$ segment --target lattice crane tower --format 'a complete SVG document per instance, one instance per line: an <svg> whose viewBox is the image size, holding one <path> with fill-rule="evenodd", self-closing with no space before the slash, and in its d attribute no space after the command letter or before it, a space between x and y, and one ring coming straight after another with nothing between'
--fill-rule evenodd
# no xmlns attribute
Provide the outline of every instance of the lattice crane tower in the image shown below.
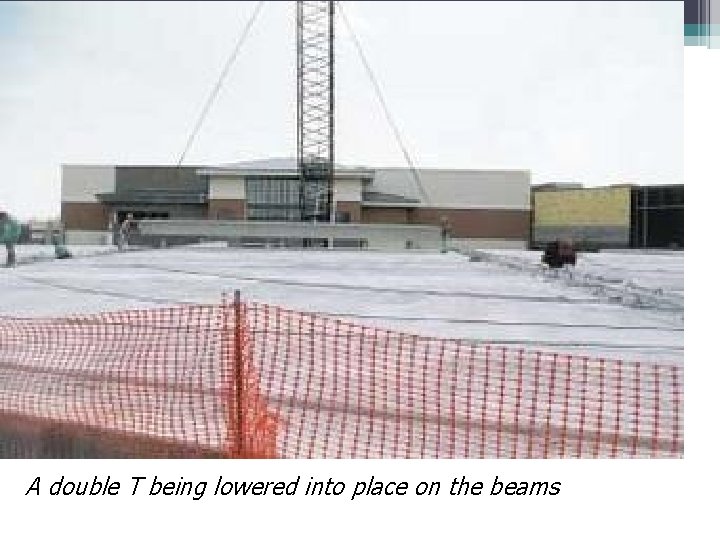
<svg viewBox="0 0 720 540"><path fill-rule="evenodd" d="M334 26L335 5L333 1L296 1L297 39L297 158L300 183L299 190L300 220L330 221L333 202L334 174Z"/></svg>

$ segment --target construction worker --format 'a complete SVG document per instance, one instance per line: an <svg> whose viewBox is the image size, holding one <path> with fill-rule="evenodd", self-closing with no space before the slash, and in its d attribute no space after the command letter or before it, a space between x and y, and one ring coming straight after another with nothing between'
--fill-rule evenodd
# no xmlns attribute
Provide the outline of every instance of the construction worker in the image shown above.
<svg viewBox="0 0 720 540"><path fill-rule="evenodd" d="M5 244L6 254L6 267L12 267L16 265L15 245L18 241L21 234L21 228L18 222L13 219L6 211L0 211L0 243Z"/></svg>
<svg viewBox="0 0 720 540"><path fill-rule="evenodd" d="M63 245L61 236L59 232L54 232L52 235L52 242L54 247L55 255L56 259L65 259L70 258L73 256L68 249Z"/></svg>
<svg viewBox="0 0 720 540"><path fill-rule="evenodd" d="M119 251L123 251L129 243L130 232L133 225L133 213L128 213L126 217L121 224L119 230L118 243L118 247Z"/></svg>
<svg viewBox="0 0 720 540"><path fill-rule="evenodd" d="M447 253L448 249L448 243L451 231L451 227L448 219L445 215L441 219L441 227L442 249L442 253Z"/></svg>

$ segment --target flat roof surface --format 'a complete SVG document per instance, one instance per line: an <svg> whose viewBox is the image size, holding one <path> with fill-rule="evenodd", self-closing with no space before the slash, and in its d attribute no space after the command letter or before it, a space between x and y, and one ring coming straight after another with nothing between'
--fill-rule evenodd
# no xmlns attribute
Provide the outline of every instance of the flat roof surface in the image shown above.
<svg viewBox="0 0 720 540"><path fill-rule="evenodd" d="M229 249L218 243L203 246L117 253L110 247L69 246L77 258L60 261L52 260L52 246L18 246L19 267L11 269L0 268L0 286L4 290L0 314L26 316L55 316L189 303L219 303L222 293L240 289L245 298L298 310L320 312L366 324L424 335L467 339L530 349L616 359L677 363L683 361L683 252L653 253L635 252L580 254L577 267L570 272L546 273L539 267L540 251L481 251L479 263L457 253L402 253Z"/></svg>

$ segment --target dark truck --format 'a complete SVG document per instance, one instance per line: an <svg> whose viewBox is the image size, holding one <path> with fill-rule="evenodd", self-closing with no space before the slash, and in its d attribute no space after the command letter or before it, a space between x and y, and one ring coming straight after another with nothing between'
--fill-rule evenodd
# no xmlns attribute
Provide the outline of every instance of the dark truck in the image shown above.
<svg viewBox="0 0 720 540"><path fill-rule="evenodd" d="M548 243L542 257L542 263L546 264L551 268L561 268L566 265L570 265L575 266L576 262L576 249L571 240L556 240Z"/></svg>

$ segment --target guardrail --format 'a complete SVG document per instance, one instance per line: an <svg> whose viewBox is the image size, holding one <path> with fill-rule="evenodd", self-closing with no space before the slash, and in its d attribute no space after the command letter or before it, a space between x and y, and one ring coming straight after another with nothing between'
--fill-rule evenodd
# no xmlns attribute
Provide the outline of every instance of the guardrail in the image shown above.
<svg viewBox="0 0 720 540"><path fill-rule="evenodd" d="M224 240L239 244L256 244L269 246L281 244L288 245L295 241L300 247L304 239L323 241L335 246L357 249L388 250L392 251L409 249L440 250L442 242L440 227L424 225L401 225L379 224L287 222L200 220L141 220L138 224L139 234L147 240L160 244L178 237L211 240Z"/></svg>

